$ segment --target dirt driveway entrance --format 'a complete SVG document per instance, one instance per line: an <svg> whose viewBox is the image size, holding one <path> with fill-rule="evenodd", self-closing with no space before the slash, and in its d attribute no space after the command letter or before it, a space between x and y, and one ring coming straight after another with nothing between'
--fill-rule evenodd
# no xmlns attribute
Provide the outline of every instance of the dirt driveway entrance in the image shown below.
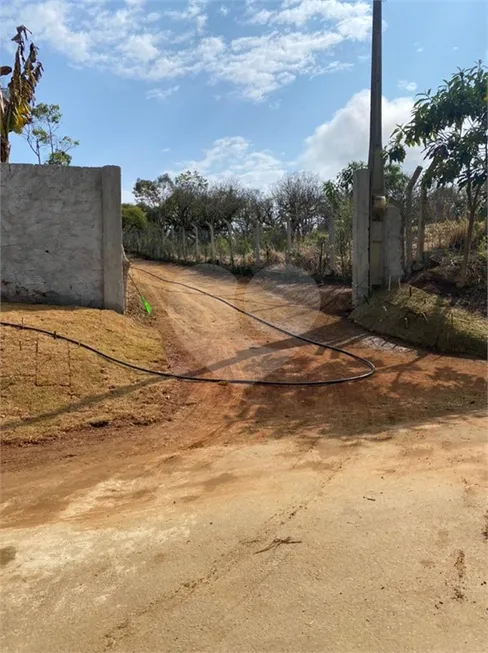
<svg viewBox="0 0 488 653"><path fill-rule="evenodd" d="M2 580L2 651L174 652L397 651L482 651L487 634L488 540L485 392L485 365L480 362L434 355L381 343L349 325L330 306L328 313L318 313L313 287L305 301L259 282L251 286L175 267L143 263L148 270L213 291L274 322L305 330L310 337L336 343L371 359L379 370L374 377L358 383L308 389L188 384L179 385L180 406L168 422L144 428L102 431L27 449L4 448L2 495L3 526L0 556ZM322 378L360 369L354 363L256 326L215 301L163 283L138 271L136 281L153 306L163 337L171 342L172 370L231 377Z"/></svg>

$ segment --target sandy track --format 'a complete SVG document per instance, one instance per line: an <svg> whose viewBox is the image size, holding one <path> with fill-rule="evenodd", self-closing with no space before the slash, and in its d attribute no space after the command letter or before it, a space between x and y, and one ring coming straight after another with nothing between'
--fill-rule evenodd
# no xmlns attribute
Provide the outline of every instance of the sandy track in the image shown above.
<svg viewBox="0 0 488 653"><path fill-rule="evenodd" d="M279 324L306 324L309 336L341 344L375 362L379 372L371 379L359 383L311 389L189 384L179 386L180 406L171 421L144 429L116 430L24 450L5 449L2 490L2 650L9 651L260 651L481 651L486 634L487 551L486 468L485 367L484 363L383 346L337 316L304 309L303 303L261 287L250 292L245 285L167 266L144 263L147 269L215 292ZM173 371L235 376L318 378L355 369L350 363L255 326L219 304L137 273L138 281L154 307L162 334L173 343Z"/></svg>

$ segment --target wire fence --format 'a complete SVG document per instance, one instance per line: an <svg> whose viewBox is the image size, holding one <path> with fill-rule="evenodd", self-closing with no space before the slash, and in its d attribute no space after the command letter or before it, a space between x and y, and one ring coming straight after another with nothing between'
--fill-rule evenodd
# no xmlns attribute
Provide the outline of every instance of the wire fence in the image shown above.
<svg viewBox="0 0 488 653"><path fill-rule="evenodd" d="M269 266L289 263L299 267L318 279L333 276L336 272L330 233L315 231L304 237L290 237L286 228L256 224L252 230L240 231L231 226L224 232L216 233L211 225L206 229L199 227L164 230L155 224L151 224L144 230L128 229L124 230L124 247L127 254L148 259L189 264L193 263L212 262L237 271L250 271ZM350 277L350 249L345 254L348 260L341 270L346 271L346 277Z"/></svg>

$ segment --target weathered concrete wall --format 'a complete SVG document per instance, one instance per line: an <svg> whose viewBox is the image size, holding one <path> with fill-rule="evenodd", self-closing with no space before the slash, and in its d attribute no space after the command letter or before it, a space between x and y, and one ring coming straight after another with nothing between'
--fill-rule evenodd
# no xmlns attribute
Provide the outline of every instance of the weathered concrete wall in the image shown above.
<svg viewBox="0 0 488 653"><path fill-rule="evenodd" d="M354 306L359 305L369 294L369 171L365 169L354 170L353 187L353 201L354 205L353 220L352 273L352 288L353 302Z"/></svg>
<svg viewBox="0 0 488 653"><path fill-rule="evenodd" d="M374 288L387 287L392 283L397 283L404 277L403 236L402 216L399 208L391 203L387 206L383 220L374 220L369 218L369 203L370 199L369 180L369 174L367 168L354 171L353 188L353 200L354 204L353 221L352 271L353 281L353 305L357 306L363 302Z"/></svg>
<svg viewBox="0 0 488 653"><path fill-rule="evenodd" d="M47 166L16 164L1 164L0 171L1 190L0 201L1 229L1 278L2 300L75 305L112 309L120 312L124 311L124 288L122 266L122 249L120 168L113 166L98 168Z"/></svg>

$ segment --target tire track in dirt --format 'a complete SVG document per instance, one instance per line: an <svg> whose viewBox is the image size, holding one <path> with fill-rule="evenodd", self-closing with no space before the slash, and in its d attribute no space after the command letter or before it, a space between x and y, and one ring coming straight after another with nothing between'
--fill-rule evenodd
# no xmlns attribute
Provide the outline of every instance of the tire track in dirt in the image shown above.
<svg viewBox="0 0 488 653"><path fill-rule="evenodd" d="M310 491L306 497L277 512L267 519L257 531L248 539L240 541L234 548L215 559L208 572L182 584L177 589L149 602L148 605L127 617L103 636L104 650L121 650L120 646L131 634L136 626L138 620L164 607L165 612L173 611L190 599L200 589L218 581L241 563L255 554L259 547L268 544L275 539L279 530L290 523L301 511L305 509L321 496L327 486L358 453L352 452L337 463L336 468L328 473L326 478L321 481L318 488ZM227 614L231 614L239 605L247 600L256 592L272 571L271 569L250 592L244 593L240 599L228 608ZM315 447L317 443L313 443L289 469L297 468Z"/></svg>

